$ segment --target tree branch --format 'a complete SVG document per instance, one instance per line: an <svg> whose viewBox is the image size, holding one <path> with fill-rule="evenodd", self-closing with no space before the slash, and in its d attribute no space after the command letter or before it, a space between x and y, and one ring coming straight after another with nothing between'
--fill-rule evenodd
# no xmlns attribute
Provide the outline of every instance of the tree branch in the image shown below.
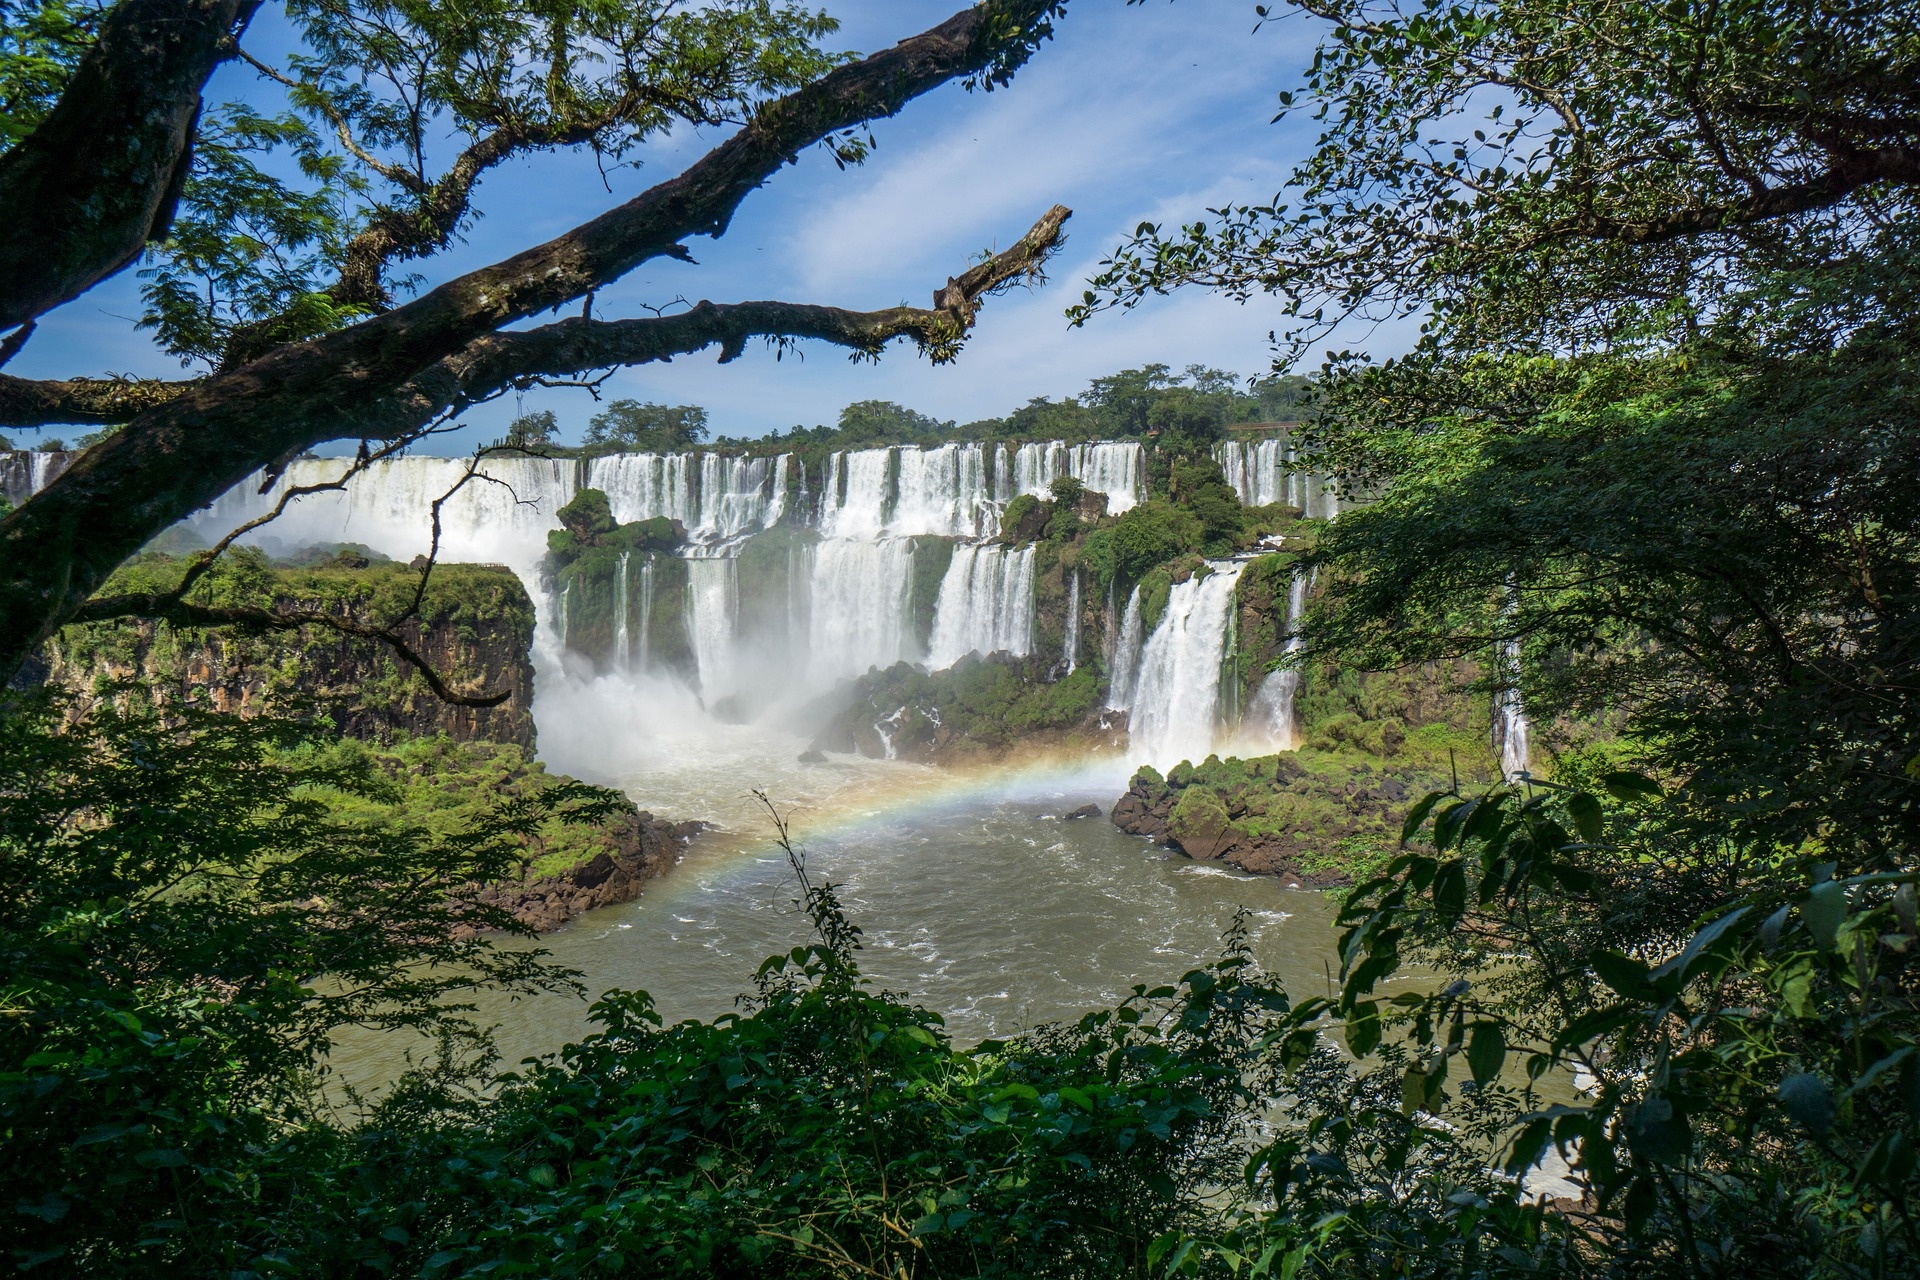
<svg viewBox="0 0 1920 1280"><path fill-rule="evenodd" d="M31 380L0 374L0 427L33 428L56 425L115 425L128 422L151 408L169 402L196 383L126 378L77 378L65 380Z"/></svg>
<svg viewBox="0 0 1920 1280"><path fill-rule="evenodd" d="M523 378L577 375L585 371L662 360L719 345L722 363L736 358L751 337L815 339L854 349L856 354L875 355L891 340L911 337L936 364L953 361L985 297L1040 274L1048 257L1063 243L1062 228L1072 212L1057 204L1010 248L951 279L935 293L934 309L898 307L866 312L773 300L720 304L704 301L676 315L608 321L579 316L530 330L487 335L441 366L438 386L456 388L454 401L434 406L435 410L490 395ZM414 383L416 414L437 398L431 382Z"/></svg>
<svg viewBox="0 0 1920 1280"><path fill-rule="evenodd" d="M33 133L0 159L0 270L0 329L24 323L77 296L130 263L148 242L166 234L185 174L203 86L215 67L234 53L234 41L257 9L259 0L122 0L105 17L96 43L84 56L58 103Z"/></svg>
<svg viewBox="0 0 1920 1280"><path fill-rule="evenodd" d="M748 124L681 174L543 245L440 285L412 302L333 334L282 346L253 363L217 374L136 418L0 522L0 675L9 676L98 589L113 569L158 532L217 497L251 472L303 446L370 434L414 393L409 385L494 330L581 297L654 257L680 253L686 235L722 235L740 201L805 148L847 127L887 115L948 80L974 75L987 85L1004 82L1050 31L1062 0L989 0L889 49L841 67L758 110Z"/></svg>
<svg viewBox="0 0 1920 1280"><path fill-rule="evenodd" d="M1656 219L1635 222L1594 215L1562 220L1538 238L1535 243L1575 236L1639 245L1659 244L1711 232L1730 230L1795 214L1809 212L1835 205L1860 189L1876 183L1920 184L1920 148L1901 145L1862 151L1841 152L1824 172L1806 181L1763 188L1744 199L1718 205L1696 205L1672 211Z"/></svg>

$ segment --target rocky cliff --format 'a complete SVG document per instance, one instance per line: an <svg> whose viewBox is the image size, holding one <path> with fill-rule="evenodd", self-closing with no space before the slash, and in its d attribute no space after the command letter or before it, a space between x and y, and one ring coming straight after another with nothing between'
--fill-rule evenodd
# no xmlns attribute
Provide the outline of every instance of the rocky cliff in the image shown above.
<svg viewBox="0 0 1920 1280"><path fill-rule="evenodd" d="M507 909L522 923L542 932L559 929L590 909L635 900L647 882L669 870L690 838L706 827L699 821L676 823L657 818L647 811L636 811L608 820L598 830L599 842L607 846L565 868L531 866L521 880L498 882L480 887L473 896L479 901Z"/></svg>
<svg viewBox="0 0 1920 1280"><path fill-rule="evenodd" d="M1128 790L1112 807L1111 819L1122 831L1145 836L1200 860L1217 860L1252 873L1277 875L1291 887L1331 885L1362 875L1391 854L1406 807L1426 791L1446 784L1446 777L1310 750L1246 759L1210 757L1197 766L1185 762L1163 776L1149 767L1135 772Z"/></svg>
<svg viewBox="0 0 1920 1280"><path fill-rule="evenodd" d="M47 647L45 678L86 698L107 682L136 681L163 698L244 715L305 702L328 716L348 735L384 740L403 734L481 739L532 747L532 601L514 573L498 565L440 565L435 568L417 618L397 628L397 633L455 687L511 691L506 702L492 709L457 706L438 699L418 672L386 645L317 627L288 631L189 628L141 620L68 627ZM302 569L275 565L244 548L206 582L211 602L314 609L368 620L398 616L411 598L419 574L404 565L370 562L352 554ZM146 556L122 569L106 592L162 589L177 579L182 564L168 556Z"/></svg>

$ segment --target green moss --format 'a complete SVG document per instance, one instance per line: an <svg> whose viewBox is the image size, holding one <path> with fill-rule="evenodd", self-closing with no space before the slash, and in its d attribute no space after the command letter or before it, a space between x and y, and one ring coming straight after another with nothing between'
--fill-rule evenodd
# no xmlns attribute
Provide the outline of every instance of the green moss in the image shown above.
<svg viewBox="0 0 1920 1280"><path fill-rule="evenodd" d="M384 777L388 784L372 797L328 791L319 794L342 814L395 829L421 828L436 836L452 836L473 827L478 816L508 799L539 794L568 780L546 772L544 765L518 746L485 742L462 742L439 736L414 738L385 746L349 739L299 749L302 753L320 755L366 776ZM555 820L548 822L526 848L526 862L533 875L553 875L620 847L605 827Z"/></svg>
<svg viewBox="0 0 1920 1280"><path fill-rule="evenodd" d="M1393 856L1406 810L1424 794L1449 785L1446 771L1395 763L1387 764L1353 751L1308 749L1249 759L1209 757L1198 765L1184 761L1162 777L1150 769L1137 770L1130 788L1151 806L1166 804L1168 831L1189 853L1204 857L1230 845L1233 858L1247 858L1272 870L1278 861L1320 880L1364 878Z"/></svg>
<svg viewBox="0 0 1920 1280"><path fill-rule="evenodd" d="M1002 514L999 536L1010 541L1033 541L1045 526L1045 514L1041 500L1034 494L1021 494L1013 498Z"/></svg>
<svg viewBox="0 0 1920 1280"><path fill-rule="evenodd" d="M1151 569L1181 556L1198 552L1202 549L1204 529L1200 520L1187 509L1162 501L1147 501L1134 507L1088 536L1085 562L1094 570L1103 589L1110 582L1132 583L1141 581Z"/></svg>

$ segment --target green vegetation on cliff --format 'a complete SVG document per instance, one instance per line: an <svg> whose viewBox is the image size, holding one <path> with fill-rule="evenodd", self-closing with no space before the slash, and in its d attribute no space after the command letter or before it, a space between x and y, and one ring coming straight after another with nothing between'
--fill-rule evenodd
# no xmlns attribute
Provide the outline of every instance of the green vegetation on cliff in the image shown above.
<svg viewBox="0 0 1920 1280"><path fill-rule="evenodd" d="M1023 743L1088 746L1101 740L1096 721L1103 681L1097 669L1083 666L1062 680L1048 680L1050 659L987 658L976 654L964 657L949 670L931 673L905 661L854 682L851 703L820 736L819 743L837 751L862 750L871 755L892 754L909 759L955 759L970 755L1000 755Z"/></svg>
<svg viewBox="0 0 1920 1280"><path fill-rule="evenodd" d="M77 693L88 694L95 684L136 680L173 702L237 711L303 702L320 707L343 729L359 734L431 733L439 729L530 744L534 607L514 573L499 566L444 564L434 566L416 613L397 628L413 649L442 672L514 694L499 708L460 708L437 699L419 672L382 643L315 626L292 629L183 626L164 621L106 622L69 626L49 646L51 679ZM225 555L187 594L190 604L316 611L384 624L413 610L420 571L346 549L304 565L271 561L257 549L241 546ZM188 560L151 552L123 565L107 582L107 593L164 593L178 586Z"/></svg>

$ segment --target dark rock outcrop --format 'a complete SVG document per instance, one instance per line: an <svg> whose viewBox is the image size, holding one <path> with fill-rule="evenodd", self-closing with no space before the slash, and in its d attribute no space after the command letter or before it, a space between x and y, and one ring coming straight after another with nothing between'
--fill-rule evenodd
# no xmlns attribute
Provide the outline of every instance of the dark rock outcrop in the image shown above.
<svg viewBox="0 0 1920 1280"><path fill-rule="evenodd" d="M607 825L615 847L556 874L528 875L520 881L497 882L483 886L473 895L477 901L506 909L518 920L542 933L561 928L591 909L637 899L646 883L667 871L677 860L690 838L706 828L698 821L672 823L642 811L620 816Z"/></svg>
<svg viewBox="0 0 1920 1280"><path fill-rule="evenodd" d="M1099 818L1103 813L1097 804L1089 803L1059 815L1062 820L1074 820L1086 818Z"/></svg>
<svg viewBox="0 0 1920 1280"><path fill-rule="evenodd" d="M1252 873L1278 876L1291 887L1319 887L1348 882L1355 869L1369 865L1395 846L1402 816L1412 797L1445 781L1411 772L1390 774L1369 763L1308 753L1285 753L1247 760L1209 758L1198 767L1185 762L1164 776L1149 767L1136 771L1125 794L1113 806L1110 819L1123 831L1151 839L1197 860L1216 860Z"/></svg>

